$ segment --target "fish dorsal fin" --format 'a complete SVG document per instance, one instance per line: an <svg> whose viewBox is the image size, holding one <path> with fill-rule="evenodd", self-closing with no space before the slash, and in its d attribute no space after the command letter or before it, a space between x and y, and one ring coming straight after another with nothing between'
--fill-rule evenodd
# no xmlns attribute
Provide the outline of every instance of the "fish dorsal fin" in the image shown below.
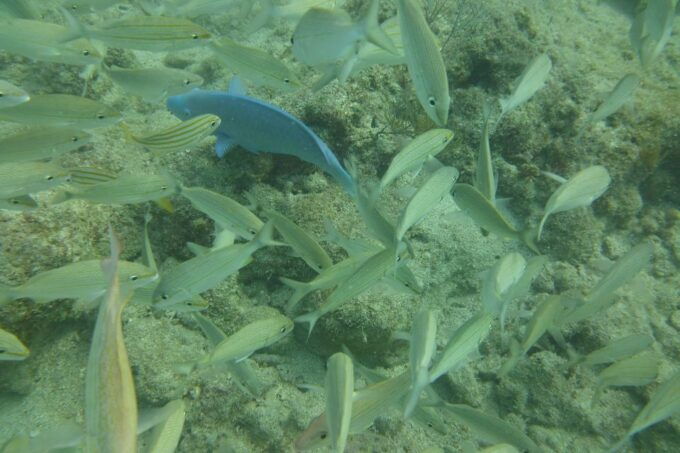
<svg viewBox="0 0 680 453"><path fill-rule="evenodd" d="M242 80L237 76L233 76L230 81L228 89L228 93L233 95L246 96L247 94L246 88Z"/></svg>

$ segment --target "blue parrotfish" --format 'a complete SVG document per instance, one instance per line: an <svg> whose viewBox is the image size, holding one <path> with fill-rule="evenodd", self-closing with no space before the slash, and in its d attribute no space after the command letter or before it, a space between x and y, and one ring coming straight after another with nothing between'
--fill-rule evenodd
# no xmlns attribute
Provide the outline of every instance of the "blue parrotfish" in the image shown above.
<svg viewBox="0 0 680 453"><path fill-rule="evenodd" d="M237 145L253 153L265 152L292 155L317 166L335 178L350 195L356 195L356 185L354 179L343 167L328 146L308 127L301 121L284 110L258 99L247 96L239 79L234 77L230 84L228 92L210 91L195 89L186 93L169 97L167 101L167 106L171 112L179 118L184 120L203 114L213 114L220 117L221 125L214 133L217 138L215 153L221 158Z"/></svg>

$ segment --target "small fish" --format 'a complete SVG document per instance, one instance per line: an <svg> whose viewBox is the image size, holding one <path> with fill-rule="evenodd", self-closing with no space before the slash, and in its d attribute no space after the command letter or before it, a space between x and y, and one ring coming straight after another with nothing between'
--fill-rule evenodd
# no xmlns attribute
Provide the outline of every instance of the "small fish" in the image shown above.
<svg viewBox="0 0 680 453"><path fill-rule="evenodd" d="M144 146L154 152L161 153L189 149L195 146L215 131L220 126L221 120L216 115L206 114L189 119L163 130L155 132L145 136L135 136L124 126L128 139Z"/></svg>
<svg viewBox="0 0 680 453"><path fill-rule="evenodd" d="M643 7L639 7L636 13L629 31L629 38L632 46L636 52L642 64L643 68L647 69L656 59L660 55L671 36L675 15L678 11L676 1L672 0L654 0L646 2Z"/></svg>
<svg viewBox="0 0 680 453"><path fill-rule="evenodd" d="M220 343L209 353L195 363L194 367L199 368L216 365L221 363L239 361L248 357L254 352L258 350L269 346L277 342L287 335L293 330L294 322L282 315L257 321L247 325L225 339Z"/></svg>
<svg viewBox="0 0 680 453"><path fill-rule="evenodd" d="M476 168L474 180L474 187L478 189L491 203L495 205L495 197L497 186L497 182L493 166L489 141L491 108L486 102L483 107L484 113L484 122L481 141L476 164Z"/></svg>
<svg viewBox="0 0 680 453"><path fill-rule="evenodd" d="M335 286L351 276L368 258L372 256L375 252L369 252L351 256L323 270L312 280L308 282L301 282L282 277L280 278L281 282L285 284L295 291L288 301L285 311L290 312L294 309L298 302L308 294L314 291L327 289Z"/></svg>
<svg viewBox="0 0 680 453"><path fill-rule="evenodd" d="M378 0L371 0L367 11L363 18L356 22L351 17L345 10L339 9L311 8L302 16L293 34L293 54L299 61L312 66L331 64L341 60L346 60L351 53L356 53L359 42L368 41L396 55L398 51L394 44L378 23L378 14L379 4Z"/></svg>
<svg viewBox="0 0 680 453"><path fill-rule="evenodd" d="M52 159L89 143L93 137L87 132L76 129L52 126L33 126L16 134L0 139L0 163L11 162L22 162L46 159Z"/></svg>
<svg viewBox="0 0 680 453"><path fill-rule="evenodd" d="M589 293L583 302L563 314L558 320L560 325L578 322L591 317L609 307L615 299L615 291L632 280L634 276L647 266L651 260L653 253L652 243L644 242L635 246L620 258L616 262Z"/></svg>
<svg viewBox="0 0 680 453"><path fill-rule="evenodd" d="M611 181L608 171L602 166L592 166L578 172L558 188L549 198L544 209L544 214L538 228L537 238L540 239L544 224L548 217L552 214L590 205L606 191Z"/></svg>
<svg viewBox="0 0 680 453"><path fill-rule="evenodd" d="M521 241L534 252L540 253L534 242L534 238L535 234L533 230L519 231L507 221L494 205L476 188L467 184L459 183L454 185L454 201L478 226L498 236Z"/></svg>
<svg viewBox="0 0 680 453"><path fill-rule="evenodd" d="M599 373L597 377L597 387L593 395L591 406L597 403L602 392L606 387L637 386L644 386L654 381L657 377L659 369L659 360L651 354L640 354L635 356L626 358L616 362L606 368Z"/></svg>
<svg viewBox="0 0 680 453"><path fill-rule="evenodd" d="M397 7L407 68L415 88L417 98L428 116L438 126L443 127L447 124L450 105L451 102L445 66L434 35L429 27L421 7L413 0L397 0Z"/></svg>
<svg viewBox="0 0 680 453"><path fill-rule="evenodd" d="M29 349L13 334L1 328L0 329L0 361L20 361L26 359L30 353Z"/></svg>
<svg viewBox="0 0 680 453"><path fill-rule="evenodd" d="M28 279L25 283L13 287L0 285L0 306L5 301L26 298L40 304L59 299L75 299L87 302L92 302L105 293L107 286L107 280L102 276L99 260L84 260L39 273ZM121 280L138 288L150 284L158 279L158 274L142 264L124 261L120 261L118 265Z"/></svg>
<svg viewBox="0 0 680 453"><path fill-rule="evenodd" d="M453 131L446 129L432 129L416 137L397 153L393 158L388 168L381 179L380 186L381 191L388 185L402 174L419 167L429 158L437 155L450 143L454 136Z"/></svg>
<svg viewBox="0 0 680 453"><path fill-rule="evenodd" d="M410 417L419 401L421 392L430 382L430 378L429 371L430 363L436 351L436 342L437 322L435 312L431 310L423 309L416 316L411 330L409 354L409 367L411 378L411 390L409 396L407 397L404 412L404 417Z"/></svg>
<svg viewBox="0 0 680 453"><path fill-rule="evenodd" d="M325 385L326 397L326 416L332 450L340 453L344 452L350 427L352 413L354 388L354 375L352 359L342 352L338 352L329 358L327 366Z"/></svg>
<svg viewBox="0 0 680 453"><path fill-rule="evenodd" d="M614 341L601 348L591 352L578 361L585 366L594 366L617 361L637 354L650 347L654 341L650 336L641 334L632 334Z"/></svg>
<svg viewBox="0 0 680 453"><path fill-rule="evenodd" d="M216 150L218 157L223 157L234 145L239 145L251 152L268 152L292 155L317 166L335 178L351 196L356 193L355 181L340 164L331 150L316 134L299 120L288 113L272 105L246 95L237 78L232 78L229 92L194 90L186 94L169 97L167 101L167 106L173 114L182 119L186 119L202 114L211 113L220 117L222 121L216 133L217 137ZM267 127L261 128L265 122Z"/></svg>
<svg viewBox="0 0 680 453"><path fill-rule="evenodd" d="M69 188L61 190L50 200L50 204L56 204L66 201L76 199L97 203L119 205L140 203L159 200L176 194L180 188L173 177L167 174L159 174L157 175L123 175L111 180L87 186Z"/></svg>
<svg viewBox="0 0 680 453"><path fill-rule="evenodd" d="M15 198L53 188L70 181L71 176L69 170L50 163L36 162L12 162L0 164L0 199L8 199Z"/></svg>
<svg viewBox="0 0 680 453"><path fill-rule="evenodd" d="M68 127L83 129L89 129L109 126L121 120L121 114L112 108L93 100L77 96L61 94L34 95L29 101L9 108L0 109L0 120L33 125Z"/></svg>
<svg viewBox="0 0 680 453"><path fill-rule="evenodd" d="M545 54L541 54L533 59L518 78L512 93L509 97L500 99L501 113L497 122L506 114L510 112L528 100L539 90L544 86L552 67L552 63L549 57Z"/></svg>
<svg viewBox="0 0 680 453"><path fill-rule="evenodd" d="M102 262L103 275L99 278L106 281L106 293L100 305L94 330L86 370L85 403L85 421L86 425L85 444L86 451L109 452L136 452L137 426L137 404L134 383L123 336L122 323L122 311L132 295L132 288L121 284L118 265L120 253L120 243L111 229L111 256Z"/></svg>
<svg viewBox="0 0 680 453"><path fill-rule="evenodd" d="M71 173L71 179L70 184L77 187L91 186L97 184L110 181L116 179L119 175L111 171L95 167L71 167L69 169Z"/></svg>
<svg viewBox="0 0 680 453"><path fill-rule="evenodd" d="M520 430L511 424L495 416L489 415L480 410L464 404L454 404L444 403L441 407L447 411L454 419L468 427L477 437L487 442L492 443L501 442L510 444L516 447L522 451L527 451L530 453L542 453L545 451Z"/></svg>
<svg viewBox="0 0 680 453"><path fill-rule="evenodd" d="M459 327L453 334L442 351L437 357L429 372L429 381L433 382L441 376L451 371L455 370L465 363L470 354L478 350L479 345L488 335L492 327L493 315L485 312L480 312L469 319Z"/></svg>
<svg viewBox="0 0 680 453"><path fill-rule="evenodd" d="M452 167L442 167L431 175L415 193L407 203L398 221L395 231L395 242L401 241L407 230L420 221L438 204L449 194L459 175L458 169Z"/></svg>
<svg viewBox="0 0 680 453"><path fill-rule="evenodd" d="M22 195L14 197L7 199L0 199L0 209L10 210L15 211L27 211L32 210L38 207L37 202L29 195Z"/></svg>
<svg viewBox="0 0 680 453"><path fill-rule="evenodd" d="M587 118L587 124L593 124L603 120L617 111L632 98L634 92L640 84L640 77L635 74L630 73L625 75L616 85L613 90L609 93L605 99L591 115Z"/></svg>
<svg viewBox="0 0 680 453"><path fill-rule="evenodd" d="M249 81L257 86L264 86L284 92L292 92L301 88L303 84L291 70L282 62L261 49L245 46L226 37L221 37L210 42L210 47L216 57L235 74L244 79Z"/></svg>
<svg viewBox="0 0 680 453"><path fill-rule="evenodd" d="M620 450L634 435L647 428L675 414L680 412L680 371L676 371L673 375L660 385L652 395L650 399L637 416L628 430L625 436L614 446L609 451L614 452Z"/></svg>
<svg viewBox="0 0 680 453"><path fill-rule="evenodd" d="M309 327L308 334L308 338L311 333L316 323L321 316L337 309L344 303L352 299L372 287L395 268L396 264L395 256L397 251L393 248L387 248L375 254L369 258L348 278L337 286L337 287L322 306L315 310L295 318L295 322L302 323L308 323Z"/></svg>
<svg viewBox="0 0 680 453"><path fill-rule="evenodd" d="M325 251L312 236L286 217L273 210L267 210L265 214L283 237L285 242L292 247L297 254L313 269L318 272L328 268L334 264Z"/></svg>
<svg viewBox="0 0 680 453"><path fill-rule="evenodd" d="M328 9L344 7L345 0L295 0L283 5L277 5L271 0L261 0L261 10L253 20L248 25L245 30L246 33L253 33L277 18L292 21L298 21L310 8L324 8Z"/></svg>
<svg viewBox="0 0 680 453"><path fill-rule="evenodd" d="M273 228L272 223L266 223L251 242L216 249L183 262L163 274L160 282L154 292L154 300L156 308L163 309L168 309L214 287L252 261L252 254L263 247L280 244L272 240Z"/></svg>
<svg viewBox="0 0 680 453"><path fill-rule="evenodd" d="M68 33L68 28L55 24L35 20L0 18L0 47L4 50L36 60L63 64L80 65L98 64L104 56L87 40L80 39L64 44L59 43Z"/></svg>
<svg viewBox="0 0 680 453"><path fill-rule="evenodd" d="M504 377L514 368L519 361L543 335L547 331L555 326L555 321L557 317L563 309L563 301L561 297L553 295L549 297L538 305L534 311L533 315L525 329L524 339L520 345L513 346L511 349L511 356L503 365L498 373L498 377Z"/></svg>
<svg viewBox="0 0 680 453"><path fill-rule="evenodd" d="M356 434L363 432L373 424L376 418L384 414L388 409L397 405L408 391L410 383L410 376L407 371L396 376L370 385L357 392L354 398L352 406L349 433ZM324 412L312 421L305 431L299 435L295 442L295 448L298 452L320 447L329 442L329 433L327 425L326 414Z"/></svg>
<svg viewBox="0 0 680 453"><path fill-rule="evenodd" d="M63 43L82 38L86 38L100 41L110 47L157 52L176 51L201 46L208 42L212 37L211 33L194 23L186 19L161 16L154 16L136 15L104 23L94 27L88 27L81 24L64 8L59 8L69 23L70 32L59 41Z"/></svg>
<svg viewBox="0 0 680 453"><path fill-rule="evenodd" d="M181 400L173 400L165 406L172 406L169 408L170 412L166 418L160 423L155 426L149 434L147 445L145 452L150 453L173 453L179 443L185 421L186 413L186 404Z"/></svg>
<svg viewBox="0 0 680 453"><path fill-rule="evenodd" d="M191 188L187 187L181 187L180 195L188 199L196 209L202 212L215 221L219 228L228 230L248 240L253 239L257 233L261 230L264 224L255 214L247 208L234 200L230 198L207 189L196 187Z"/></svg>
<svg viewBox="0 0 680 453"><path fill-rule="evenodd" d="M24 90L5 80L0 79L0 109L10 107L21 104L30 100L30 95Z"/></svg>
<svg viewBox="0 0 680 453"><path fill-rule="evenodd" d="M204 81L202 77L189 71L165 67L128 69L114 66L109 67L101 63L100 67L103 73L126 92L153 103L158 102L171 95L175 95L201 86Z"/></svg>

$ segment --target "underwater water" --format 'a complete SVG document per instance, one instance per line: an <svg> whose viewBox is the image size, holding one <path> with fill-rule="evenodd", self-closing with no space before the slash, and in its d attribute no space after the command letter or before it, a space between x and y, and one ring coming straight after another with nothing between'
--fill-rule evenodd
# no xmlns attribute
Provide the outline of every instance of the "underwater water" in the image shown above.
<svg viewBox="0 0 680 453"><path fill-rule="evenodd" d="M92 451L265 452L312 451L385 452L680 452L680 20L677 0L185 0L0 0L0 452Z"/></svg>

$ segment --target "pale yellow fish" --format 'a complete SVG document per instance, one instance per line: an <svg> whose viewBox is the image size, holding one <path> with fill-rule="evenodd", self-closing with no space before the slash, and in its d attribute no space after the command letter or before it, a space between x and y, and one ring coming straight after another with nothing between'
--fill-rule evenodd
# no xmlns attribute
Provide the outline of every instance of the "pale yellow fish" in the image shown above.
<svg viewBox="0 0 680 453"><path fill-rule="evenodd" d="M227 362L239 361L246 358L256 351L271 345L277 342L291 332L294 326L293 321L281 315L257 321L247 325L225 339L214 348L211 352L200 359L196 364L197 368L211 366Z"/></svg>
<svg viewBox="0 0 680 453"><path fill-rule="evenodd" d="M599 373L597 379L597 388L593 395L591 404L597 403L602 392L606 387L637 386L644 386L654 381L657 377L659 369L659 359L652 354L647 353L625 358L610 365Z"/></svg>
<svg viewBox="0 0 680 453"><path fill-rule="evenodd" d="M490 130L491 126L490 122L491 108L486 102L483 107L484 118L484 122L474 177L474 185L491 203L495 205L495 195L497 187L497 183L493 166L489 141Z"/></svg>
<svg viewBox="0 0 680 453"><path fill-rule="evenodd" d="M0 164L0 199L9 199L50 189L70 181L71 176L69 170L50 163L34 162L16 162Z"/></svg>
<svg viewBox="0 0 680 453"><path fill-rule="evenodd" d="M29 195L22 195L6 199L0 199L0 209L15 211L27 211L32 210L38 207L37 202Z"/></svg>
<svg viewBox="0 0 680 453"><path fill-rule="evenodd" d="M83 65L98 64L104 56L87 40L80 39L64 44L59 42L69 33L66 27L59 25L35 20L0 18L0 46L3 50L37 60L64 64Z"/></svg>
<svg viewBox="0 0 680 453"><path fill-rule="evenodd" d="M516 82L513 92L509 97L500 99L501 113L499 118L518 107L531 98L537 91L543 87L548 77L552 67L552 63L549 57L545 54L541 54L532 60L527 66Z"/></svg>
<svg viewBox="0 0 680 453"><path fill-rule="evenodd" d="M123 175L111 180L79 188L74 187L62 190L53 197L50 203L54 204L74 199L84 200L97 203L118 205L140 203L148 201L154 201L168 197L177 193L179 186L173 177L167 174L150 175Z"/></svg>
<svg viewBox="0 0 680 453"><path fill-rule="evenodd" d="M632 98L634 92L640 84L640 77L635 74L630 73L623 76L612 90L598 107L588 118L587 123L595 123L604 119L617 111L627 102Z"/></svg>
<svg viewBox="0 0 680 453"><path fill-rule="evenodd" d="M30 96L25 90L5 80L0 79L0 109L14 106L26 102L30 100Z"/></svg>
<svg viewBox="0 0 680 453"><path fill-rule="evenodd" d="M404 415L407 418L411 416L419 400L421 392L430 382L430 378L429 371L430 363L436 351L436 343L437 321L436 314L433 310L423 309L416 316L414 320L410 335L409 358L409 369L411 377L411 390L406 400Z"/></svg>
<svg viewBox="0 0 680 453"><path fill-rule="evenodd" d="M354 391L354 373L352 359L341 351L330 357L328 361L325 384L326 396L326 415L331 444L334 451L338 453L344 452L351 422Z"/></svg>
<svg viewBox="0 0 680 453"><path fill-rule="evenodd" d="M76 129L64 127L48 126L33 126L16 134L0 139L0 163L9 162L20 162L54 158L66 152L73 150L90 142L92 136L87 132Z"/></svg>
<svg viewBox="0 0 680 453"><path fill-rule="evenodd" d="M0 329L0 361L18 361L26 359L30 353L29 349L13 334L1 328Z"/></svg>
<svg viewBox="0 0 680 453"><path fill-rule="evenodd" d="M146 68L120 68L115 66L109 67L103 64L99 67L114 83L130 94L140 97L149 102L158 102L169 96L179 94L201 86L204 81L202 77L189 71L166 67Z"/></svg>
<svg viewBox="0 0 680 453"><path fill-rule="evenodd" d="M64 94L46 94L33 96L29 101L9 108L0 109L0 120L33 125L69 127L83 129L89 129L109 126L121 120L121 114L112 108L93 100L83 97Z"/></svg>
<svg viewBox="0 0 680 453"><path fill-rule="evenodd" d="M148 447L146 453L173 453L176 449L181 437L186 414L186 404L181 400L175 400L168 404L172 404L172 410L168 417L162 422L153 428L149 436Z"/></svg>
<svg viewBox="0 0 680 453"><path fill-rule="evenodd" d="M428 116L438 125L442 128L447 123L451 99L450 98L446 69L435 37L428 25L422 10L415 0L396 0L402 39L407 67L415 89L417 98Z"/></svg>
<svg viewBox="0 0 680 453"><path fill-rule="evenodd" d="M593 366L616 361L636 354L650 347L654 341L650 336L641 334L633 334L615 340L603 347L589 353L579 362L586 366Z"/></svg>
<svg viewBox="0 0 680 453"><path fill-rule="evenodd" d="M129 139L144 146L150 150L156 152L167 152L190 149L198 144L204 139L213 133L221 125L221 120L218 116L211 114L204 114L189 119L168 128L143 136L139 136L133 135L126 127L126 134Z"/></svg>
<svg viewBox="0 0 680 453"><path fill-rule="evenodd" d="M24 283L20 285L12 287L0 285L0 304L7 301L25 298L33 300L37 303L44 303L58 299L78 299L89 303L102 296L106 290L107 281L102 276L99 260L84 260L36 274ZM139 286L148 284L158 279L158 274L142 264L122 261L118 265L121 280Z"/></svg>
<svg viewBox="0 0 680 453"><path fill-rule="evenodd" d="M393 158L388 168L381 179L380 185L381 190L405 172L415 169L422 165L428 157L434 157L446 147L450 143L453 138L454 134L451 130L445 129L432 129L417 136L396 154Z"/></svg>
<svg viewBox="0 0 680 453"><path fill-rule="evenodd" d="M196 209L202 212L215 221L219 228L229 230L242 237L249 240L253 238L260 230L264 224L254 213L244 206L230 198L207 189L196 187L191 188L187 187L181 187L180 195L188 199Z"/></svg>
<svg viewBox="0 0 680 453"><path fill-rule="evenodd" d="M258 86L264 86L284 92L292 92L304 86L297 77L283 62L260 49L243 45L227 37L221 37L211 42L210 47L216 57L233 72L244 79Z"/></svg>
<svg viewBox="0 0 680 453"><path fill-rule="evenodd" d="M313 269L318 272L333 265L332 261L325 251L310 234L305 231L289 219L276 211L268 210L265 213L279 233L283 236L285 242L292 247L299 256Z"/></svg>
<svg viewBox="0 0 680 453"><path fill-rule="evenodd" d="M122 311L132 295L132 289L129 285L122 286L118 271L118 262L120 254L120 243L111 230L111 256L102 263L105 278L108 282L108 287L100 306L93 334L86 370L85 405L85 421L86 425L85 444L86 451L103 453L136 452L137 430L137 404L134 383L122 332Z"/></svg>
<svg viewBox="0 0 680 453"><path fill-rule="evenodd" d="M67 19L71 29L69 35L63 38L61 42L66 42L83 37L100 41L108 46L129 49L161 52L182 50L205 45L212 37L211 33L198 25L186 19L161 16L132 15L128 17L111 21L92 27L87 27L81 24L66 10L62 8L62 12Z"/></svg>

